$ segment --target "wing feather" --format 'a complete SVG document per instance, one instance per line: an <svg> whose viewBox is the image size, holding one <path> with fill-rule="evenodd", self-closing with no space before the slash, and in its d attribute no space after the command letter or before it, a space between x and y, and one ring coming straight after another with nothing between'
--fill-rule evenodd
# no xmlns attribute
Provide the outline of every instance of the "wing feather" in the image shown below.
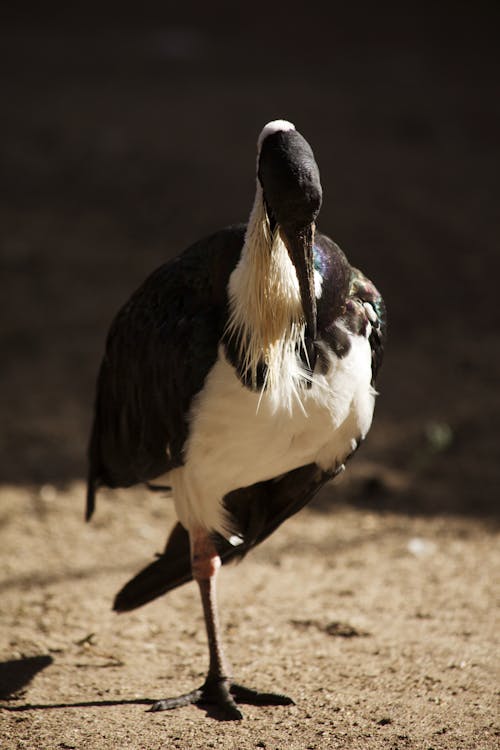
<svg viewBox="0 0 500 750"><path fill-rule="evenodd" d="M183 463L183 448L188 432L189 411L192 399L202 387L206 376L215 360L227 313L227 281L238 259L243 242L245 228L241 225L227 228L196 244L152 273L120 311L111 325L97 382L94 419L89 448L88 518L92 513L97 486L124 487L153 479Z"/></svg>

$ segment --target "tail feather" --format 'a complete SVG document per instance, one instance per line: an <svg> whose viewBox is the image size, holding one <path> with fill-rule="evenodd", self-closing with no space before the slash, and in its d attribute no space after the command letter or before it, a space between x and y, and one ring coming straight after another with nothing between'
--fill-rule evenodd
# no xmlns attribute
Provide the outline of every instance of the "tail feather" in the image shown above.
<svg viewBox="0 0 500 750"><path fill-rule="evenodd" d="M174 527L168 540L163 554L133 577L117 594L114 601L113 609L118 612L130 611L147 603L192 579L189 536L187 532L179 522Z"/></svg>
<svg viewBox="0 0 500 750"><path fill-rule="evenodd" d="M95 496L97 488L97 482L93 474L89 474L87 486L86 506L85 519L87 522L90 521L95 509Z"/></svg>

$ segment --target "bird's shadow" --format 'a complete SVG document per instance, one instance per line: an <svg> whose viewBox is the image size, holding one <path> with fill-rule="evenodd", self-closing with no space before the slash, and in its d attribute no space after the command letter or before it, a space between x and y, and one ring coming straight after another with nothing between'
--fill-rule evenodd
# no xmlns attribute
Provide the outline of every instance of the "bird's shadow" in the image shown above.
<svg viewBox="0 0 500 750"><path fill-rule="evenodd" d="M0 700L6 701L15 697L17 693L27 686L38 673L53 663L53 658L48 655L32 656L19 659L0 662ZM132 699L110 699L52 703L27 703L19 705L12 705L4 704L0 705L0 711L19 712L56 709L106 707L133 705L151 706L157 703L157 699L147 698L134 698ZM199 709L204 710L208 717L221 721L225 720L224 715L218 710L217 706L201 703L196 705Z"/></svg>
<svg viewBox="0 0 500 750"><path fill-rule="evenodd" d="M40 656L24 657L19 659L0 662L0 699L7 699L13 696L31 682L35 675L53 663L53 658L48 655L38 655Z"/></svg>
<svg viewBox="0 0 500 750"><path fill-rule="evenodd" d="M125 705L152 705L157 702L155 699L141 698L135 698L133 699L111 699L87 701L67 702L39 704L33 704L29 703L21 705L13 706L4 705L0 706L0 710L15 712L19 712L35 710L63 709L68 708L111 707Z"/></svg>
<svg viewBox="0 0 500 750"><path fill-rule="evenodd" d="M16 694L28 685L38 673L53 663L53 658L49 655L41 655L28 657L0 662L0 700L8 700L14 698ZM152 705L156 702L154 699L139 698L135 699L109 700L51 703L44 704L2 705L0 709L15 712L34 710L107 706L134 704Z"/></svg>
<svg viewBox="0 0 500 750"><path fill-rule="evenodd" d="M151 706L157 703L157 699L141 698L127 699L102 700L35 704L30 703L14 706L4 705L0 705L0 711L18 712L22 712L38 710L64 709L71 708L84 708L107 707L131 705L140 705ZM215 705L201 703L199 704L194 704L199 710L203 710L208 718L214 719L218 721L228 721L227 716Z"/></svg>

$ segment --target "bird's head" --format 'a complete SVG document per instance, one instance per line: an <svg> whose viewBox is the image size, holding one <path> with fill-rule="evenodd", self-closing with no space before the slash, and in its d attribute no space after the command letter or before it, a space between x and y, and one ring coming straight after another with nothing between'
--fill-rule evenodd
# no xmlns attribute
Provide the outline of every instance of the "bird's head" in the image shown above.
<svg viewBox="0 0 500 750"><path fill-rule="evenodd" d="M322 194L319 172L311 147L289 121L277 120L267 124L260 135L258 143L257 174L263 193L264 203L272 231L279 231L296 271L306 325L306 337L309 353L313 357L313 343L316 336L316 301L314 283L313 247L315 222L321 206Z"/></svg>

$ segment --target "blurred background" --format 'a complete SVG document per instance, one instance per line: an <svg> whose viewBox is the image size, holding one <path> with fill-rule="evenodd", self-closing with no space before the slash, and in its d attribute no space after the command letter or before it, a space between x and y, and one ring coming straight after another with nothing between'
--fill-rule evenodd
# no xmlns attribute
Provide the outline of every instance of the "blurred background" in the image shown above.
<svg viewBox="0 0 500 750"><path fill-rule="evenodd" d="M86 475L86 441L92 413L94 382L109 324L116 311L149 272L203 235L247 218L254 195L255 140L266 121L277 118L290 119L312 144L321 170L324 199L319 225L380 288L388 306L390 330L373 431L336 495L352 503L426 513L452 512L495 515L500 494L500 452L498 443L500 362L498 279L500 96L497 10L494 3L419 4L247 4L232 2L197 3L190 0L174 7L167 3L120 10L61 8L3 10L0 38L1 280L0 455L2 483L61 487Z"/></svg>

